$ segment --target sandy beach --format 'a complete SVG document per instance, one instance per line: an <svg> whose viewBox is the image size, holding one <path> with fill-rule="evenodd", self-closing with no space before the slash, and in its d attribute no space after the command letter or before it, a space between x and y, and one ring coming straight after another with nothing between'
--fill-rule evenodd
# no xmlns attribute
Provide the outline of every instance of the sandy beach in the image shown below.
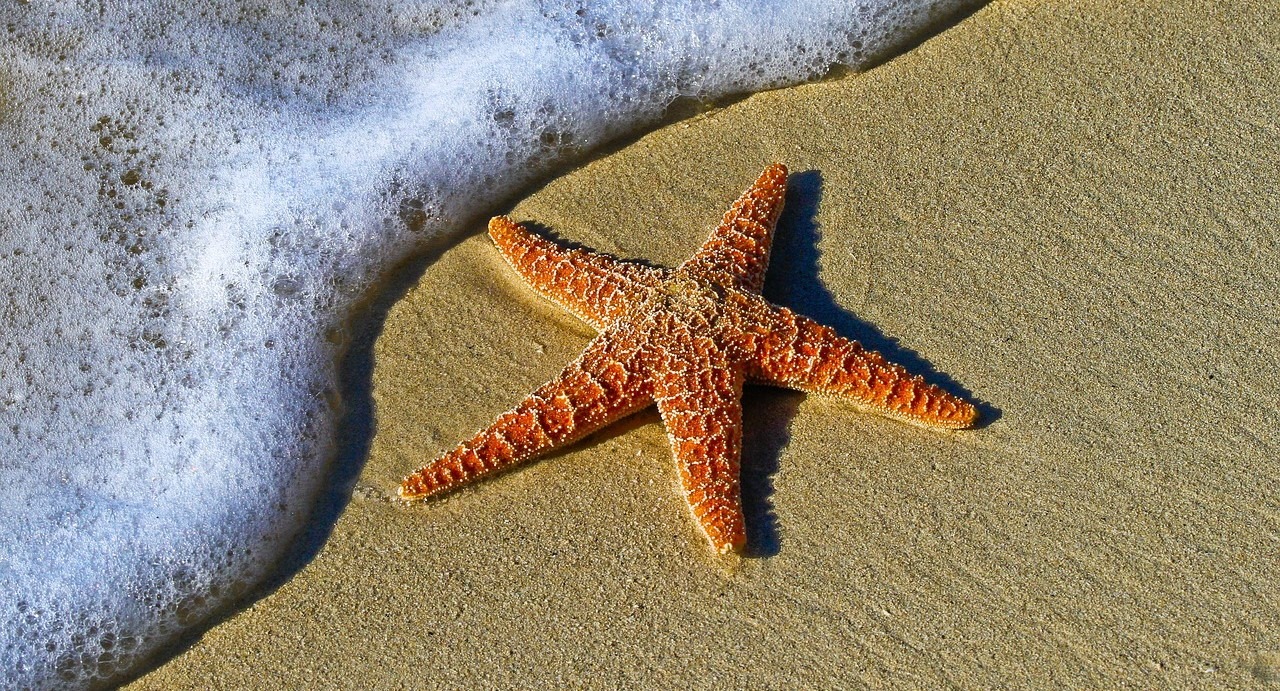
<svg viewBox="0 0 1280 691"><path fill-rule="evenodd" d="M1280 348L1280 196L1275 185L1280 165L1280 14L1272 3L1138 2L995 2L909 52L858 76L757 95L655 132L549 182L508 211L578 244L670 266L686 258L766 163L783 161L793 173L764 294L981 403L984 427L943 434L864 414L836 401L753 387L745 395L744 485L750 541L746 558L715 558L684 506L663 427L652 409L547 458L440 500L407 508L389 500L400 478L485 425L575 357L594 331L530 291L503 262L480 226L433 255L388 313L373 351L374 434L349 501L311 563L129 686L134 689L597 687L732 688L1246 687L1280 682Z"/></svg>

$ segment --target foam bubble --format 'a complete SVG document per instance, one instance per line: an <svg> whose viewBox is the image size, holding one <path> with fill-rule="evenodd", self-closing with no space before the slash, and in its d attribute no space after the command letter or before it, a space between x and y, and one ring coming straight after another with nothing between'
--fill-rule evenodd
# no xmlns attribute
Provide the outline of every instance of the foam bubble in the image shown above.
<svg viewBox="0 0 1280 691"><path fill-rule="evenodd" d="M37 1L4 6L0 48L0 258L0 502L0 679L6 687L87 686L113 678L261 578L307 516L332 447L337 346L328 338L379 274L434 236L461 229L492 203L566 159L656 121L677 98L706 99L809 80L839 63L856 66L893 48L922 26L968 2L922 0L666 3L350 0L164 3Z"/></svg>

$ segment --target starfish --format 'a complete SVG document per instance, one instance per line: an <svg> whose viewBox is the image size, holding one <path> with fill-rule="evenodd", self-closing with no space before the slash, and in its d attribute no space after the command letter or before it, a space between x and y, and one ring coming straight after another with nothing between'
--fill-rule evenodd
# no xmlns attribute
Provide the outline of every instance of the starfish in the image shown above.
<svg viewBox="0 0 1280 691"><path fill-rule="evenodd" d="M746 537L740 487L743 383L766 384L837 397L859 408L928 427L951 429L971 427L978 417L975 407L821 324L765 300L760 294L769 259L773 230L784 205L787 167L775 163L733 204L711 236L691 258L672 270L559 244L501 216L491 219L488 232L506 261L536 290L600 331L576 360L481 432L405 478L398 492L407 501L439 494L569 444L617 420L656 403L678 465L684 497L711 545L720 553L742 550Z"/></svg>

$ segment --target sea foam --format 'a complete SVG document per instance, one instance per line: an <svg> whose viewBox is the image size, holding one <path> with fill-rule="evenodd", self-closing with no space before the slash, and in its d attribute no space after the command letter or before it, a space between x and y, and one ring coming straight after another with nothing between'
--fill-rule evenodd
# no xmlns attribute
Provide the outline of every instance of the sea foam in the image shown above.
<svg viewBox="0 0 1280 691"><path fill-rule="evenodd" d="M810 80L839 64L858 66L900 46L923 27L971 3L960 0L593 2L338 0L146 2L32 0L0 8L0 195L0 291L0 682L3 687L95 686L116 677L263 577L308 516L325 472L340 407L335 366L349 313L384 271L433 237L463 229L498 200L601 143L656 122L676 99L704 100Z"/></svg>

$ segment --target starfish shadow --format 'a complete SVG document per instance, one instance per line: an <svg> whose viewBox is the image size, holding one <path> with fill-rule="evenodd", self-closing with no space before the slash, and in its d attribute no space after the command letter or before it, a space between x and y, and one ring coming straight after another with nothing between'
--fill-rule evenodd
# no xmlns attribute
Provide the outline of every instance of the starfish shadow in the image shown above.
<svg viewBox="0 0 1280 691"><path fill-rule="evenodd" d="M822 195L822 176L817 170L808 170L791 175L788 182L787 202L776 232L768 276L763 293L767 299L832 327L839 335L858 341L865 347L879 352L889 360L900 364L913 374L918 374L947 392L974 402L979 412L978 428L988 426L1001 416L1001 410L979 398L917 353L843 307L820 280L820 245L821 229L816 217ZM784 273L787 280L777 280Z"/></svg>
<svg viewBox="0 0 1280 691"><path fill-rule="evenodd" d="M770 301L786 306L832 327L842 336L853 339L953 394L975 402L980 414L980 426L987 426L1001 415L999 409L976 399L971 392L937 369L928 361L841 306L819 279L820 255L818 244L821 233L816 218L822 195L822 180L820 172L811 170L793 174L789 177L787 204L775 234L769 276L775 280L766 280L764 294ZM779 525L769 498L773 492L772 478L778 470L781 452L790 440L789 425L797 411L804 394L768 387L748 387L744 409L744 433L742 467L742 497L748 532L747 557L775 556L782 549ZM784 272L789 279L784 281L775 279Z"/></svg>
<svg viewBox="0 0 1280 691"><path fill-rule="evenodd" d="M770 499L774 491L772 479L778 470L781 453L790 441L789 423L794 418L804 394L782 389L750 385L745 388L743 412L743 448L741 462L741 488L743 513L746 521L747 541L744 557L763 558L777 555L781 549L781 538L778 519Z"/></svg>

